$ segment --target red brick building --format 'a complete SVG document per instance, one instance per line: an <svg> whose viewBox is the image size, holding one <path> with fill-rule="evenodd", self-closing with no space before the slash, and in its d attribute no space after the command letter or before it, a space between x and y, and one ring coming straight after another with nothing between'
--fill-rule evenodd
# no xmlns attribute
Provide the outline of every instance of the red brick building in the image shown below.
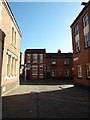
<svg viewBox="0 0 90 120"><path fill-rule="evenodd" d="M61 53L61 51L58 51L58 53L46 53L46 50L44 49L27 49L25 52L25 69L24 74L25 72L25 78L28 80L38 79L36 80L45 79L71 79L69 80L73 79L72 69L73 65L72 58L72 53Z"/></svg>
<svg viewBox="0 0 90 120"><path fill-rule="evenodd" d="M73 65L72 58L72 53L61 53L60 49L57 53L46 53L46 57L45 61L46 67L46 73L47 79L51 79L62 80L67 79L72 80L73 79L72 70Z"/></svg>
<svg viewBox="0 0 90 120"><path fill-rule="evenodd" d="M24 70L25 74L25 78L28 80L29 78L30 80L37 79L44 79L45 75L44 72L45 58L45 49L26 49L25 54L25 72Z"/></svg>
<svg viewBox="0 0 90 120"><path fill-rule="evenodd" d="M74 74L74 78L75 84L78 84L84 86L90 86L90 0L82 10L80 13L74 21L71 26L72 32L72 37L73 53L73 58Z"/></svg>

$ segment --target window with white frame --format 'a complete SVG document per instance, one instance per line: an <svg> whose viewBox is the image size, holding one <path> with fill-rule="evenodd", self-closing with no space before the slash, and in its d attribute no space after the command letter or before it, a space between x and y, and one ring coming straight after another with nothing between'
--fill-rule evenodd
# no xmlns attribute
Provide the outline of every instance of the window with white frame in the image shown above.
<svg viewBox="0 0 90 120"><path fill-rule="evenodd" d="M17 63L16 56L11 53L9 54L7 54L7 77L15 77L16 75L16 71Z"/></svg>
<svg viewBox="0 0 90 120"><path fill-rule="evenodd" d="M83 66L79 65L77 67L77 77L82 77L82 67Z"/></svg>
<svg viewBox="0 0 90 120"><path fill-rule="evenodd" d="M43 63L43 54L40 54L40 63Z"/></svg>
<svg viewBox="0 0 90 120"><path fill-rule="evenodd" d="M11 75L14 76L14 57L12 57L11 69Z"/></svg>
<svg viewBox="0 0 90 120"><path fill-rule="evenodd" d="M15 58L14 70L14 74L16 77L16 73L17 65L17 60Z"/></svg>
<svg viewBox="0 0 90 120"><path fill-rule="evenodd" d="M86 27L89 23L88 17L88 13L86 14L85 15L83 18L84 27Z"/></svg>
<svg viewBox="0 0 90 120"><path fill-rule="evenodd" d="M7 76L10 77L11 73L11 55L8 55L7 58L8 58L7 61Z"/></svg>
<svg viewBox="0 0 90 120"><path fill-rule="evenodd" d="M32 75L37 75L38 73L38 66L32 66Z"/></svg>
<svg viewBox="0 0 90 120"><path fill-rule="evenodd" d="M76 52L79 52L80 50L80 41L79 39L76 43Z"/></svg>
<svg viewBox="0 0 90 120"><path fill-rule="evenodd" d="M14 31L15 36L14 37L14 45L16 48L16 31Z"/></svg>
<svg viewBox="0 0 90 120"><path fill-rule="evenodd" d="M43 66L40 66L40 75L43 75Z"/></svg>
<svg viewBox="0 0 90 120"><path fill-rule="evenodd" d="M69 64L69 58L65 58L64 60L64 64Z"/></svg>
<svg viewBox="0 0 90 120"><path fill-rule="evenodd" d="M56 64L56 59L51 59L51 64L54 65Z"/></svg>
<svg viewBox="0 0 90 120"><path fill-rule="evenodd" d="M52 72L52 77L56 76L56 70L53 69L51 72Z"/></svg>
<svg viewBox="0 0 90 120"><path fill-rule="evenodd" d="M90 78L90 63L86 64L86 74L87 78Z"/></svg>
<svg viewBox="0 0 90 120"><path fill-rule="evenodd" d="M31 54L27 54L26 57L26 61L29 62L30 62L31 56Z"/></svg>
<svg viewBox="0 0 90 120"><path fill-rule="evenodd" d="M37 63L37 54L33 54L33 63Z"/></svg>
<svg viewBox="0 0 90 120"><path fill-rule="evenodd" d="M12 44L15 48L16 46L16 30L15 32L14 27L12 27Z"/></svg>
<svg viewBox="0 0 90 120"><path fill-rule="evenodd" d="M70 72L69 69L66 69L64 73L66 77L69 77L70 76Z"/></svg>
<svg viewBox="0 0 90 120"><path fill-rule="evenodd" d="M14 27L12 27L12 46L14 43Z"/></svg>
<svg viewBox="0 0 90 120"><path fill-rule="evenodd" d="M78 23L75 27L75 35L78 35L79 33L79 28Z"/></svg>
<svg viewBox="0 0 90 120"><path fill-rule="evenodd" d="M86 49L88 47L90 47L90 33L89 33L85 35L85 45Z"/></svg>

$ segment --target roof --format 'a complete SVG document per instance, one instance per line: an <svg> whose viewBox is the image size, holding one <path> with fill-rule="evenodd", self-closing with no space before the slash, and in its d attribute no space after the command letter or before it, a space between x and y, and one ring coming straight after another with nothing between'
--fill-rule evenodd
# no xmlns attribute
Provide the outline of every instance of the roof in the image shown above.
<svg viewBox="0 0 90 120"><path fill-rule="evenodd" d="M46 49L27 49L26 48L25 53L45 53L46 51Z"/></svg>
<svg viewBox="0 0 90 120"><path fill-rule="evenodd" d="M88 6L89 5L86 5L79 14L71 25L70 27L72 28L72 27L79 18L81 16ZM89 4L90 6L90 1L86 4Z"/></svg>
<svg viewBox="0 0 90 120"><path fill-rule="evenodd" d="M73 54L74 53L46 53L46 58L71 58Z"/></svg>
<svg viewBox="0 0 90 120"><path fill-rule="evenodd" d="M16 25L16 26L18 29L18 31L21 37L22 37L21 32L16 20L12 11L10 7L8 2L6 1L8 0L3 0L3 2L7 8L8 8L10 13L13 17L12 19L14 19L14 21Z"/></svg>

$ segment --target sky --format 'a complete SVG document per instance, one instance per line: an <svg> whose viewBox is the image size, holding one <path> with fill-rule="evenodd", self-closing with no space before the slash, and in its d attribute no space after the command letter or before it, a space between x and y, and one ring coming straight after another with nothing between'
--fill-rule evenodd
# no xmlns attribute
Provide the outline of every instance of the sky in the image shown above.
<svg viewBox="0 0 90 120"><path fill-rule="evenodd" d="M46 49L47 54L48 53L52 53L53 52L55 53L59 50L57 49L61 49L61 52L64 53L72 52L72 41L71 30L70 26L73 22L84 6L81 5L81 2L9 2L10 7L12 11L20 29L22 35L21 42L21 52L24 53L26 49Z"/></svg>

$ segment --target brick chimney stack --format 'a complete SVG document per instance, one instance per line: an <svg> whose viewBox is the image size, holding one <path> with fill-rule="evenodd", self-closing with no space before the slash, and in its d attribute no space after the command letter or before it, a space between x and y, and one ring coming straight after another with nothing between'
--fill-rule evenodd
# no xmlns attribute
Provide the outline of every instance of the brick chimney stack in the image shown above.
<svg viewBox="0 0 90 120"><path fill-rule="evenodd" d="M61 53L61 49L58 49L58 53Z"/></svg>

